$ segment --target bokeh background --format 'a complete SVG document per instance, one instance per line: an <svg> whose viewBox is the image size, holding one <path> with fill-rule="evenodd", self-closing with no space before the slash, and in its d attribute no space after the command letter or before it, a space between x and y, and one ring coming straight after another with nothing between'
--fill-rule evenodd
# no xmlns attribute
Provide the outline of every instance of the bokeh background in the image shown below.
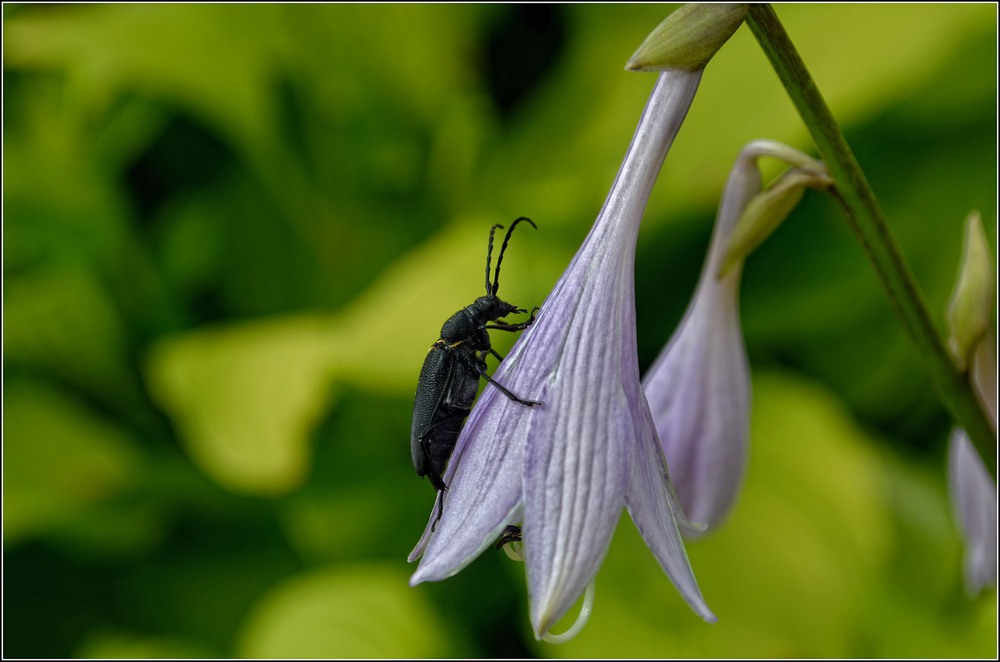
<svg viewBox="0 0 1000 662"><path fill-rule="evenodd" d="M517 233L505 261L502 296L525 307L541 303L589 229L619 166L655 76L623 71L625 60L674 5L3 5L3 109L3 527L4 655L59 657L935 657L996 656L996 593L969 599L961 585L961 543L947 499L944 462L949 420L860 248L831 199L813 193L746 264L741 308L754 377L750 464L745 489L725 527L687 547L717 625L706 624L688 610L624 516L597 584L594 616L579 637L562 647L539 643L529 633L523 568L492 549L449 581L409 588L407 559L434 502L431 486L414 475L407 447L413 394L423 356L447 316L480 294L487 228L528 214L540 228ZM777 9L865 168L939 324L957 271L963 217L978 208L996 246L997 7L950 5L780 5ZM805 130L748 29L743 26L715 58L660 176L638 240L637 296L641 366L647 368L679 321L698 275L724 180L742 144L763 136L811 150Z"/></svg>

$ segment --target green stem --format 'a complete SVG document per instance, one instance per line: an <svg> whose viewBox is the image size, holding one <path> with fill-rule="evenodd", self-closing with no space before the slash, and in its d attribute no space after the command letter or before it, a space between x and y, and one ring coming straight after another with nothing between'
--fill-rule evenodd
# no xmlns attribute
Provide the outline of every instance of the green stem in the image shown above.
<svg viewBox="0 0 1000 662"><path fill-rule="evenodd" d="M873 192L827 105L770 4L752 4L746 22L768 57L812 136L832 176L837 197L853 230L862 244L907 332L926 362L941 399L958 425L964 428L981 455L992 476L996 478L997 441L965 373L959 371L952 361L928 311L924 298L887 224Z"/></svg>

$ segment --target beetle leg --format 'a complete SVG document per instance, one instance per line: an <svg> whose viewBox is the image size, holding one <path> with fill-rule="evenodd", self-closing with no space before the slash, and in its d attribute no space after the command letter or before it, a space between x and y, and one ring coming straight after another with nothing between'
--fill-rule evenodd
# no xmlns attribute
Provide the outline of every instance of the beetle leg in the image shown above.
<svg viewBox="0 0 1000 662"><path fill-rule="evenodd" d="M440 520L443 514L443 505L445 490L438 490L438 513L431 527L432 534L435 530L436 525Z"/></svg>
<svg viewBox="0 0 1000 662"><path fill-rule="evenodd" d="M484 326L486 329L495 330L501 330L515 332L524 330L530 326L535 322L539 307L536 306L531 310L529 319L523 322L511 324L498 320L493 324ZM519 309L513 312L528 312L525 310Z"/></svg>
<svg viewBox="0 0 1000 662"><path fill-rule="evenodd" d="M498 323L484 326L487 330L500 330L513 332L525 330L532 322L534 320L516 324Z"/></svg>
<svg viewBox="0 0 1000 662"><path fill-rule="evenodd" d="M486 371L487 367L485 362L482 358L489 351L502 360L502 357L491 348L476 354L477 361L472 361L465 357L463 357L467 365L474 372L495 386L510 399L520 404L530 407L542 404L541 402L523 399L517 396L501 384L493 379Z"/></svg>
<svg viewBox="0 0 1000 662"><path fill-rule="evenodd" d="M520 404L530 407L542 404L543 403L537 401L527 400L520 398L514 394L505 387L484 372L482 372L481 376L488 380L492 384L496 387L510 399Z"/></svg>

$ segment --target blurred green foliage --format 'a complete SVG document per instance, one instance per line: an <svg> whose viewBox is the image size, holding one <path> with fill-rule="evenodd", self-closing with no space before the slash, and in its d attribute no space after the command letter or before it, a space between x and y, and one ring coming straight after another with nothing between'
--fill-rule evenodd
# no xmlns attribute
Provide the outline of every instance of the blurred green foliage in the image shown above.
<svg viewBox="0 0 1000 662"><path fill-rule="evenodd" d="M968 601L960 591L960 544L947 503L942 460L949 422L858 245L831 200L813 193L746 264L741 308L755 379L750 465L746 489L724 528L687 548L718 625L706 625L687 609L625 518L599 577L595 613L580 637L561 648L534 641L527 623L523 568L490 551L450 581L409 589L405 559L429 515L433 490L411 472L407 441L413 390L423 357L445 317L478 296L487 227L525 213L540 229L518 236L505 263L503 296L526 307L542 301L590 227L620 162L654 78L622 71L626 58L671 8L653 5L6 5L4 9L4 655L18 657L634 657L995 657L996 595ZM996 242L996 7L991 5L780 5L778 10L863 165L939 322L957 270L963 218L977 207ZM722 184L740 147L750 139L769 136L809 149L804 129L747 29L741 29L714 59L650 202L636 257L640 360L647 367L678 322L697 278Z"/></svg>

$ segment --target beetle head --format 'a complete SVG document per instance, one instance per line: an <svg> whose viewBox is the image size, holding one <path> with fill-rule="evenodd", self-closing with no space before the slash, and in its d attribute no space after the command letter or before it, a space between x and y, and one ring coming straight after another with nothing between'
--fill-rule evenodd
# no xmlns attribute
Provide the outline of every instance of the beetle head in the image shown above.
<svg viewBox="0 0 1000 662"><path fill-rule="evenodd" d="M495 320L510 314L527 312L515 305L501 300L493 294L479 297L472 305L477 309L479 319L490 320Z"/></svg>

